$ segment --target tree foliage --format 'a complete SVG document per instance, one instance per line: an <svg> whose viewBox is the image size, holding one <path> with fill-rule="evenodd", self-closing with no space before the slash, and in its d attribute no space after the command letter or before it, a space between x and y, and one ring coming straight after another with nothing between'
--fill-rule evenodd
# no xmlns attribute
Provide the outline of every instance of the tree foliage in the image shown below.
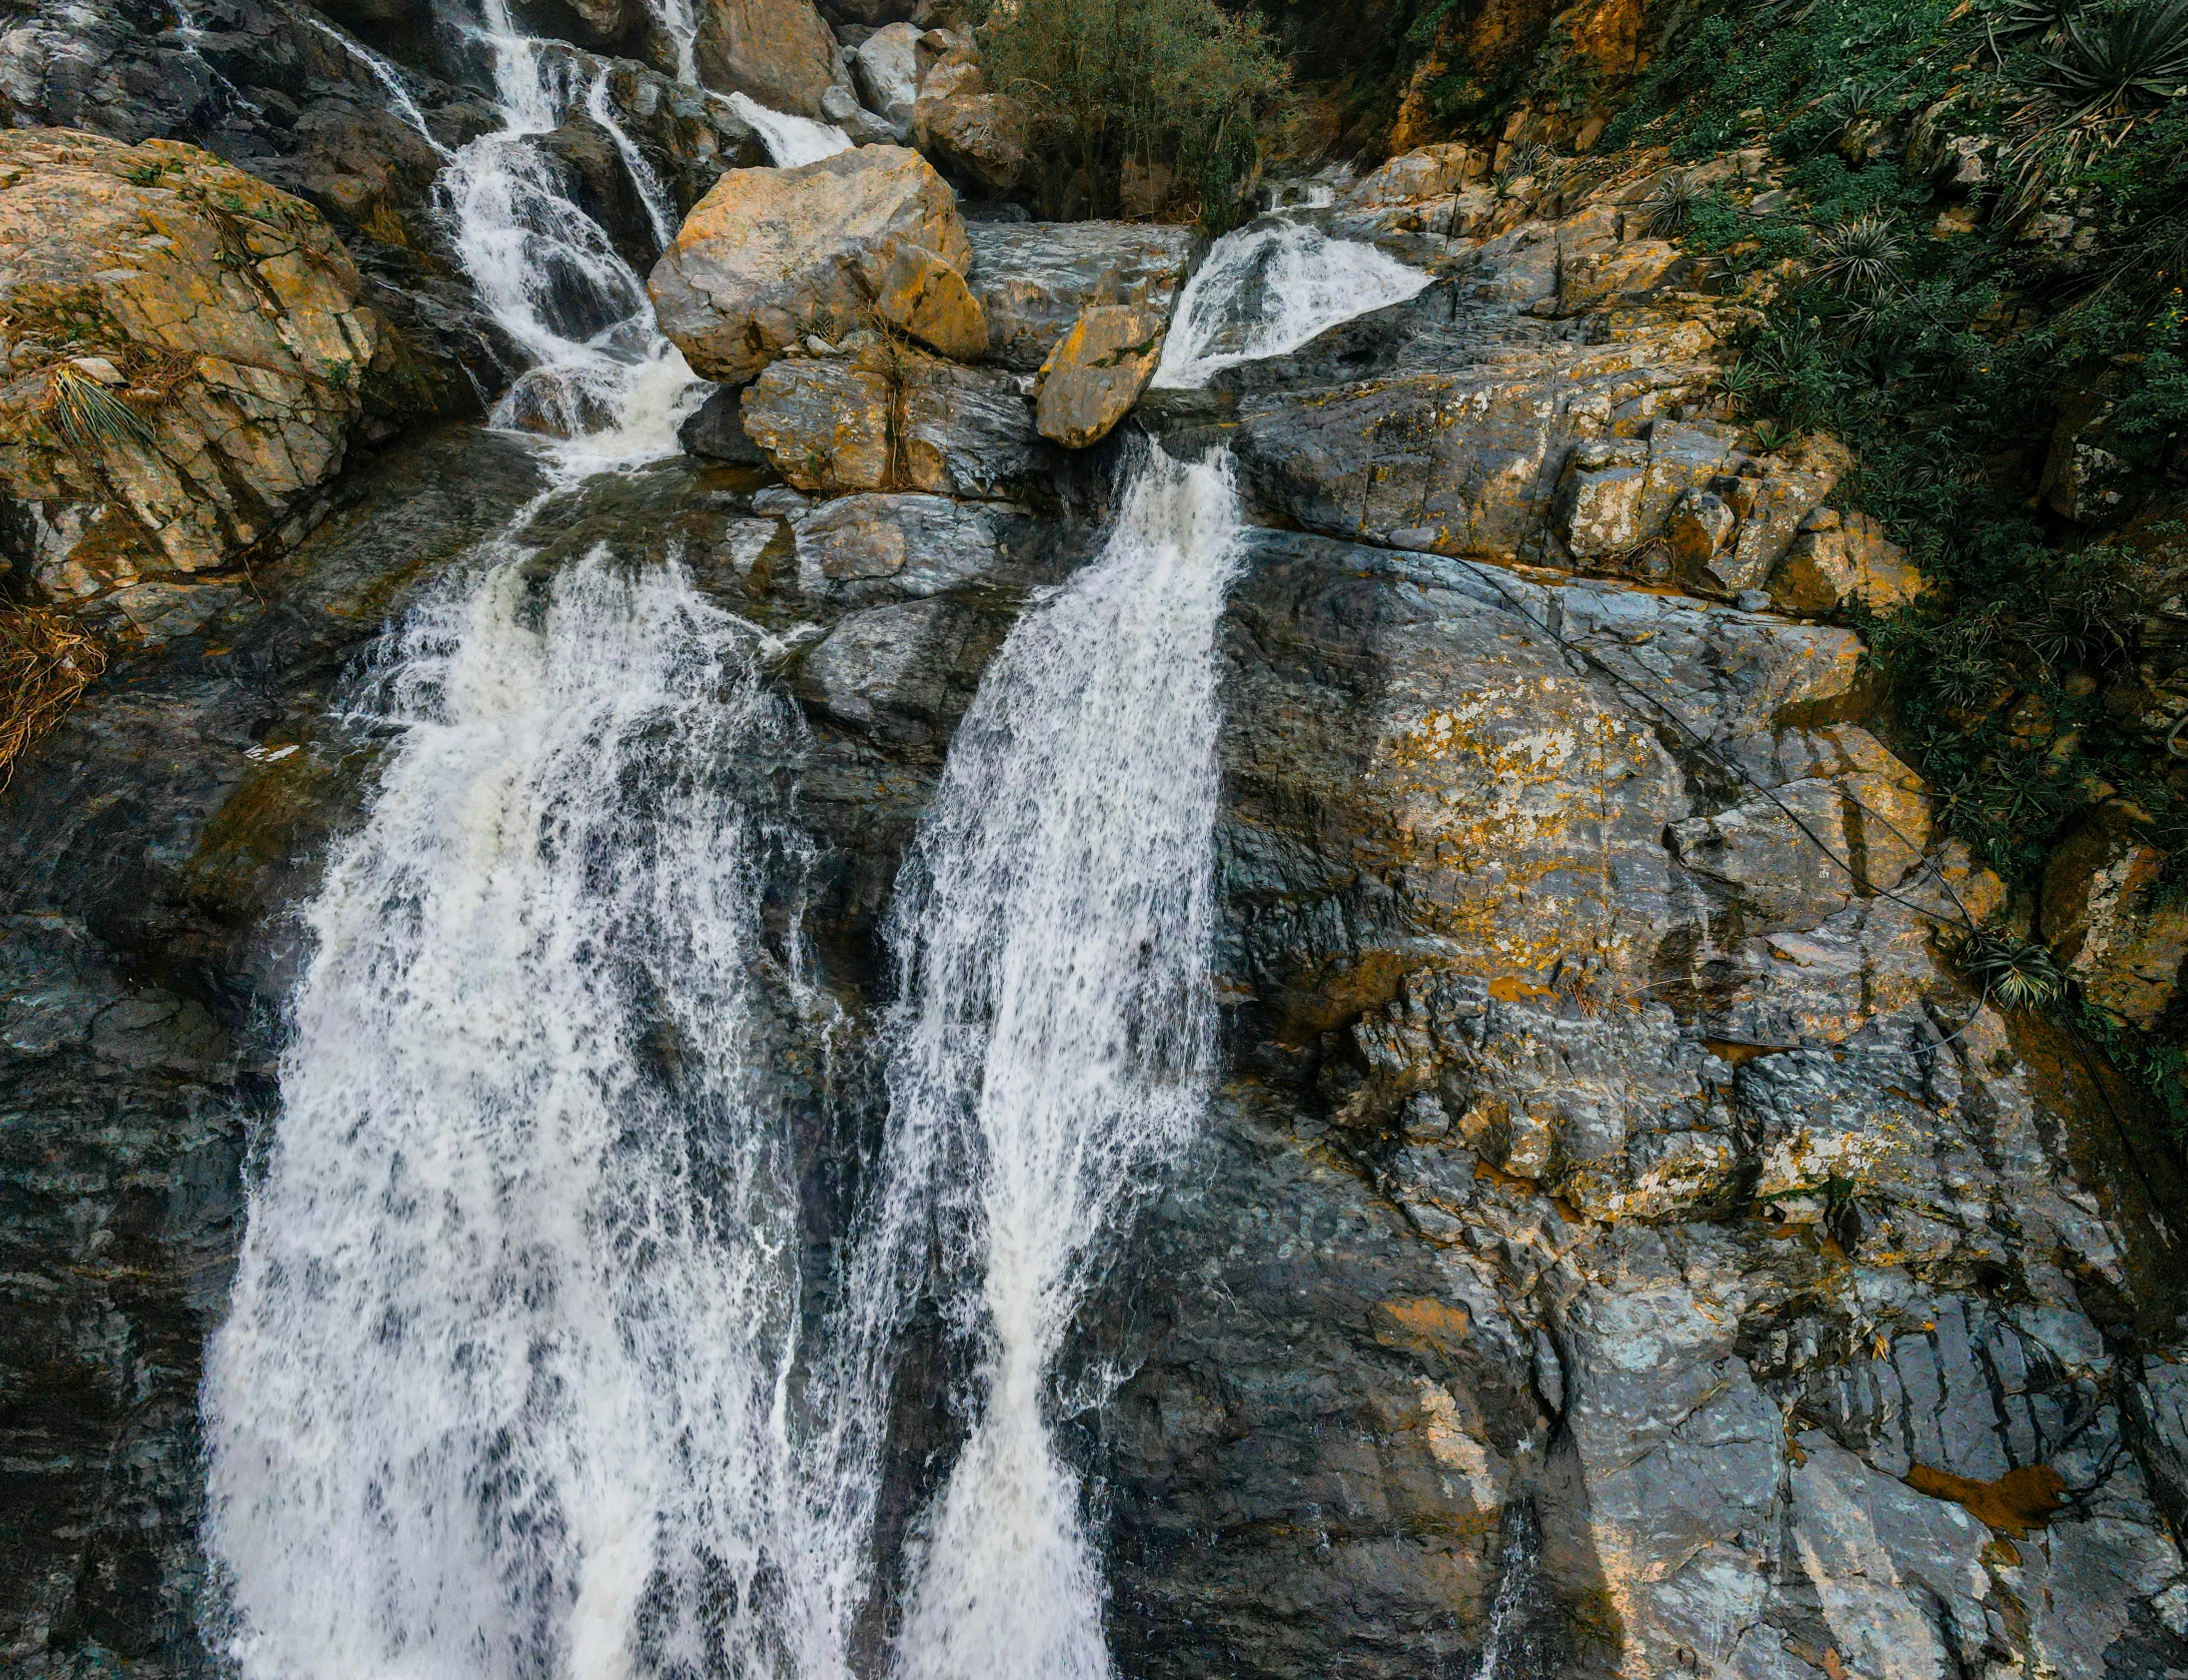
<svg viewBox="0 0 2188 1680"><path fill-rule="evenodd" d="M1115 216L1133 199L1144 214L1165 196L1218 232L1239 220L1260 171L1262 141L1288 91L1289 71L1255 15L1229 15L1210 0L1006 0L995 5L981 34L990 83L1019 102L1025 114L1043 216ZM1169 180L1171 194L1126 193L1128 171L1142 182Z"/></svg>

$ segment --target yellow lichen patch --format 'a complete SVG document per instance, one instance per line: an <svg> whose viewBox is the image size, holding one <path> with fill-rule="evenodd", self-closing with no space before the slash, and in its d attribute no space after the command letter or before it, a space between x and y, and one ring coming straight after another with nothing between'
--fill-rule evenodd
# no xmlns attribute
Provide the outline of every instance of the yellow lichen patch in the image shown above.
<svg viewBox="0 0 2188 1680"><path fill-rule="evenodd" d="M1996 1533L2012 1538L2025 1538L2030 1528L2043 1528L2063 1505L2066 1482L2060 1473L2047 1465L2021 1466L1992 1481L1980 1481L1917 1463L1904 1478L1906 1484L1929 1496L1958 1503Z"/></svg>
<svg viewBox="0 0 2188 1680"><path fill-rule="evenodd" d="M1471 1318L1465 1306L1440 1301L1432 1297L1411 1297L1378 1302L1369 1312L1377 1341L1383 1345L1453 1354L1471 1331Z"/></svg>

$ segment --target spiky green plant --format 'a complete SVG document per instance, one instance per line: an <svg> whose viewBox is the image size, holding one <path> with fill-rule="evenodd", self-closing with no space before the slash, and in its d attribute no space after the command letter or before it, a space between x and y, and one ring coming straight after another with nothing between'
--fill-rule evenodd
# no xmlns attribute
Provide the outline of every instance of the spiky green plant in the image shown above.
<svg viewBox="0 0 2188 1680"><path fill-rule="evenodd" d="M1863 115L1875 101L1881 90L1863 81L1851 80L1842 84L1823 100L1819 108L1822 115L1829 120L1833 137L1840 134Z"/></svg>
<svg viewBox="0 0 2188 1680"><path fill-rule="evenodd" d="M2068 18L2058 47L2044 57L2046 85L2081 116L2116 117L2172 99L2188 81L2188 0L2120 0L2113 4L2089 8Z"/></svg>
<svg viewBox="0 0 2188 1680"><path fill-rule="evenodd" d="M1667 174L1657 182L1641 205L1649 235L1658 238L1673 238L1685 230L1703 196L1703 189L1685 171Z"/></svg>
<svg viewBox="0 0 2188 1680"><path fill-rule="evenodd" d="M2041 944L1989 930L1976 930L1962 940L1955 956L1962 973L1997 1002L2009 1008L2043 1008L2064 999L2070 983L2049 950Z"/></svg>
<svg viewBox="0 0 2188 1680"><path fill-rule="evenodd" d="M1513 144L1507 153L1503 166L1496 172L1495 187L1502 193L1519 180L1538 176L1554 160L1548 149L1539 142L1525 141Z"/></svg>
<svg viewBox="0 0 2188 1680"><path fill-rule="evenodd" d="M95 458L107 449L149 446L153 440L153 428L145 417L113 395L103 384L68 362L51 370L45 411L67 446L81 457Z"/></svg>
<svg viewBox="0 0 2188 1680"><path fill-rule="evenodd" d="M2014 42L2036 39L2049 40L2061 35L2081 0L2009 0L1988 21L1989 33L1994 40Z"/></svg>
<svg viewBox="0 0 2188 1680"><path fill-rule="evenodd" d="M1784 448L1794 441L1797 435L1797 431L1783 420L1772 418L1758 420L1752 429L1757 448L1765 452L1771 452Z"/></svg>
<svg viewBox="0 0 2188 1680"><path fill-rule="evenodd" d="M1848 298L1872 299L1898 288L1898 267L1906 251L1889 219L1872 215L1859 217L1817 235L1816 277Z"/></svg>

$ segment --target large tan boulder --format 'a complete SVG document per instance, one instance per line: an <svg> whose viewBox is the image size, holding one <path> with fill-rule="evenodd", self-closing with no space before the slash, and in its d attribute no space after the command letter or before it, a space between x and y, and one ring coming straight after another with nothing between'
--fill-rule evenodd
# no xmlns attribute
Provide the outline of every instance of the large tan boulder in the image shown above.
<svg viewBox="0 0 2188 1680"><path fill-rule="evenodd" d="M1876 521L1861 513L1819 508L1808 516L1788 552L1771 575L1768 587L1772 601L1791 611L1814 616L1857 601L1875 612L1887 612L1910 603L1924 588L1924 580L1903 549L1887 540Z"/></svg>
<svg viewBox="0 0 2188 1680"><path fill-rule="evenodd" d="M1167 324L1167 313L1151 306L1099 305L1086 308L1041 368L1036 407L1036 425L1041 434L1069 448L1085 447L1105 436L1131 410L1152 377L1159 362Z"/></svg>
<svg viewBox="0 0 2188 1680"><path fill-rule="evenodd" d="M2081 982L2088 1001L2148 1029L2166 1012L2188 955L2188 909L2165 902L2157 887L2165 854L2141 836L2146 813L2115 800L2100 807L2058 847L2046 869L2041 898L2041 934L2063 966Z"/></svg>
<svg viewBox="0 0 2188 1680"><path fill-rule="evenodd" d="M837 43L827 25L808 0L697 0L698 26L693 52L702 81L720 91L741 93L773 109L817 120L825 119L822 98L840 79Z"/></svg>
<svg viewBox="0 0 2188 1680"><path fill-rule="evenodd" d="M1023 115L1010 97L988 91L980 66L962 51L950 53L927 70L911 113L910 127L913 144L951 173L989 194L1005 194L1017 183L1027 161Z"/></svg>
<svg viewBox="0 0 2188 1680"><path fill-rule="evenodd" d="M950 188L916 151L870 145L791 169L750 169L727 172L692 211L650 276L649 287L661 328L702 376L730 385L751 379L806 335L832 340L868 324L872 314L948 354L984 354L986 323L962 279L972 257Z"/></svg>
<svg viewBox="0 0 2188 1680"><path fill-rule="evenodd" d="M744 394L740 408L744 429L786 480L801 490L835 493L897 488L970 498L1007 497L1030 469L1037 440L1031 415L1012 375L965 367L883 343L840 357L789 357L772 364Z"/></svg>
<svg viewBox="0 0 2188 1680"><path fill-rule="evenodd" d="M168 616L151 598L187 579L235 569L246 550L289 535L301 504L340 467L366 370L383 338L347 253L315 209L192 147L154 140L135 147L69 130L0 130L0 325L8 345L0 392L0 490L28 507L37 530L36 581L51 598L84 601L134 590L139 603L115 603L132 620Z"/></svg>

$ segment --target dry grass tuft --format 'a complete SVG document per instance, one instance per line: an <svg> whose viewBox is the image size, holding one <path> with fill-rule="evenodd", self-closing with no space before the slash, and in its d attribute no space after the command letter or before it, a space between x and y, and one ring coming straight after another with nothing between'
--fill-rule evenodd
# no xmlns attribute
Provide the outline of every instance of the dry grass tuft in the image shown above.
<svg viewBox="0 0 2188 1680"><path fill-rule="evenodd" d="M104 672L108 658L103 644L73 617L47 608L0 604L0 789L9 784L17 760L61 719L83 691Z"/></svg>

